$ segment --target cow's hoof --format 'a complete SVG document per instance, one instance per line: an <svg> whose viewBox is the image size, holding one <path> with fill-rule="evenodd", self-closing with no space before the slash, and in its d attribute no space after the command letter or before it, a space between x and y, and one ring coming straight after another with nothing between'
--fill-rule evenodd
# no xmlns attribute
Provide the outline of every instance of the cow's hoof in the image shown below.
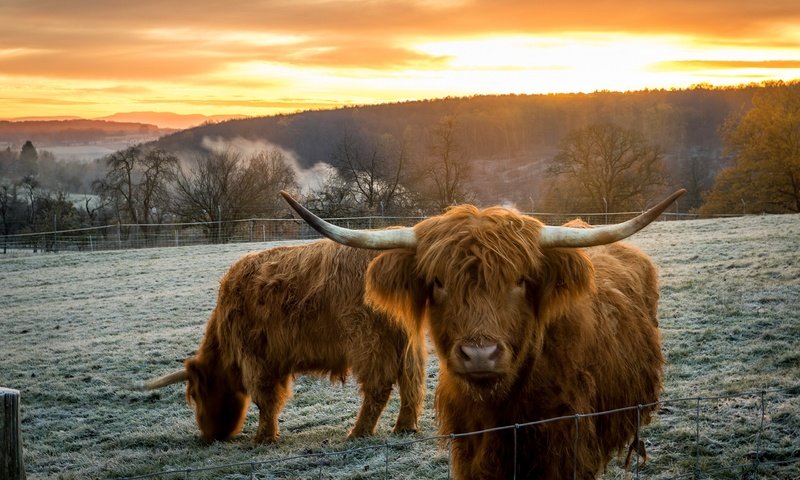
<svg viewBox="0 0 800 480"><path fill-rule="evenodd" d="M347 437L348 440L350 440L372 436L372 432L353 429L354 430L351 430Z"/></svg>
<svg viewBox="0 0 800 480"><path fill-rule="evenodd" d="M260 434L256 434L252 440L254 445L259 445L276 443L279 439L279 435Z"/></svg>
<svg viewBox="0 0 800 480"><path fill-rule="evenodd" d="M417 426L401 426L397 425L393 430L393 434L413 434L418 433L418 429Z"/></svg>

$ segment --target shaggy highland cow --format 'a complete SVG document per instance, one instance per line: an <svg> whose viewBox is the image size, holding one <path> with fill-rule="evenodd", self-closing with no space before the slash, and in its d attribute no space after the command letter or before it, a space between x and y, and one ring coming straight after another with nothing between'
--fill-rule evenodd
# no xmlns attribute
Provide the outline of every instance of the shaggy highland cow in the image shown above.
<svg viewBox="0 0 800 480"><path fill-rule="evenodd" d="M380 311L404 319L414 331L426 324L439 358L440 372L435 404L440 434L464 433L578 414L587 414L643 404L643 409L539 423L516 430L508 429L455 437L452 446L454 477L460 479L563 478L595 478L615 454L639 447L637 426L648 423L662 387L663 362L657 318L658 287L656 270L650 259L636 247L617 242L635 233L659 216L684 191L680 190L643 215L622 224L593 228L579 222L554 228L508 208L479 209L469 205L457 206L408 228L378 231L355 231L333 226L316 217L283 192L284 197L301 216L323 234L346 245L386 251L372 260L367 273L366 300Z"/></svg>
<svg viewBox="0 0 800 480"><path fill-rule="evenodd" d="M370 436L389 399L393 384L398 384L401 404L394 431L416 431L424 397L425 348L422 341L411 337L403 324L366 305L363 300L366 268L377 253L344 247L328 240L303 245L274 248L246 255L231 266L220 282L218 298L196 355L185 360L183 369L142 384L141 388L152 389L187 380L187 400L194 405L197 423L204 439L228 439L240 432L251 400L259 407L259 424L253 442L275 442L279 435L278 416L291 393L291 383L296 374L320 374L343 380L351 371L360 384L363 402L350 437Z"/></svg>

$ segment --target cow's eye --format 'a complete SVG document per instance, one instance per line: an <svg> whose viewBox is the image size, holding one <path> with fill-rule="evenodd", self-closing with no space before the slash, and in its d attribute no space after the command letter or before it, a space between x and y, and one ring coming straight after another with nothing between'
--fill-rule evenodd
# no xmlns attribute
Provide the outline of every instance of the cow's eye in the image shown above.
<svg viewBox="0 0 800 480"><path fill-rule="evenodd" d="M515 281L513 286L510 290L510 293L514 296L518 296L525 295L526 289L526 279L523 275Z"/></svg>
<svg viewBox="0 0 800 480"><path fill-rule="evenodd" d="M443 303L447 296L447 292L442 283L438 278L435 278L432 287L432 296L434 303L439 304Z"/></svg>

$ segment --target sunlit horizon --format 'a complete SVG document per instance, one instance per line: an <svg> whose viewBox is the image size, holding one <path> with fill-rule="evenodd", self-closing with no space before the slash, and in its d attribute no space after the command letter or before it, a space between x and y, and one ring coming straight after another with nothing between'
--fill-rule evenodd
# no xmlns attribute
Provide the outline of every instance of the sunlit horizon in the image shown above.
<svg viewBox="0 0 800 480"><path fill-rule="evenodd" d="M572 93L688 88L698 85L725 87L800 79L800 6L779 1L773 10L712 1L701 7L668 3L642 15L631 2L618 2L620 9L599 10L592 18L592 4L578 1L580 8L523 6L501 2L497 7L477 1L454 1L432 7L416 2L327 2L304 0L290 6L277 1L263 7L239 6L235 15L209 2L194 2L194 16L187 15L189 3L179 2L165 6L145 0L138 11L77 1L64 8L43 9L18 0L0 4L0 119L69 116L95 118L122 112L152 111L185 114L257 116L347 106L478 95ZM342 18L353 18L352 24L342 24ZM683 19L694 12L692 23Z"/></svg>

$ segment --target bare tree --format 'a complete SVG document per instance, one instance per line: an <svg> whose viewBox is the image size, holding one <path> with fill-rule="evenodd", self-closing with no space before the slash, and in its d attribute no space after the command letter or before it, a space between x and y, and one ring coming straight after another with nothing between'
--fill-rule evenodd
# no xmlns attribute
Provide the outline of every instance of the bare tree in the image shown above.
<svg viewBox="0 0 800 480"><path fill-rule="evenodd" d="M351 185L337 172L333 170L324 181L320 189L314 191L307 195L304 201L310 210L314 211L319 216L328 218L345 216L350 215L359 210L359 206L353 196Z"/></svg>
<svg viewBox="0 0 800 480"><path fill-rule="evenodd" d="M641 209L646 206L651 195L656 193L654 187L664 184L665 180L662 164L662 153L658 146L648 144L641 133L611 124L596 124L573 132L564 139L560 150L546 171L553 177L561 177L561 191L568 193L571 208L592 209L599 211L614 211L622 209Z"/></svg>
<svg viewBox="0 0 800 480"><path fill-rule="evenodd" d="M87 220L89 225L94 225L95 221L106 206L106 204L101 200L96 200L100 197L93 197L86 194L83 199L83 208L81 213Z"/></svg>
<svg viewBox="0 0 800 480"><path fill-rule="evenodd" d="M49 231L54 231L53 236L47 235L42 237L44 251L57 251L58 247L56 235L56 231L78 228L81 221L79 213L72 202L68 201L66 192L59 192L51 193L47 193L38 195L35 200L36 209L35 207L36 214L31 225L32 230L40 232Z"/></svg>
<svg viewBox="0 0 800 480"><path fill-rule="evenodd" d="M676 185L679 185L687 189L687 193L681 200L687 210L695 209L702 204L703 197L703 193L709 190L713 186L716 173L722 168L719 166L720 160L711 155L695 152L682 152L681 156L673 163L676 168L670 172L672 178L671 182Z"/></svg>
<svg viewBox="0 0 800 480"><path fill-rule="evenodd" d="M397 211L407 204L406 190L401 183L407 161L408 151L405 141L397 141L390 135L383 135L371 141L359 139L353 134L345 132L336 147L332 157L332 164L339 171L340 177L336 179L339 183L336 187L344 186L351 196L358 211L351 213L384 214L389 211ZM334 188L328 193L333 193L338 188Z"/></svg>
<svg viewBox="0 0 800 480"><path fill-rule="evenodd" d="M159 223L162 219L169 201L167 185L174 175L174 170L177 165L177 157L159 149L145 151L138 145L116 152L108 156L106 162L109 169L104 178L95 182L93 186L95 191L114 205L118 221L139 224Z"/></svg>
<svg viewBox="0 0 800 480"><path fill-rule="evenodd" d="M4 245L3 246L3 253L6 253L6 236L13 233L12 225L17 217L21 215L17 193L16 185L8 183L4 183L0 185L0 217L2 217Z"/></svg>
<svg viewBox="0 0 800 480"><path fill-rule="evenodd" d="M168 185L174 177L178 161L177 157L160 149L153 149L147 151L143 159L143 167L144 171L141 183L141 205L143 216L143 223L162 223L170 201Z"/></svg>
<svg viewBox="0 0 800 480"><path fill-rule="evenodd" d="M228 149L212 151L195 159L194 163L178 170L175 180L175 194L173 209L183 220L207 222L207 236L221 242L229 240L235 226L232 222L252 216L276 216L278 211L285 209L278 194L279 190L296 188L294 173L286 164L280 151L260 152L248 158L244 157L241 152Z"/></svg>
<svg viewBox="0 0 800 480"><path fill-rule="evenodd" d="M3 183L5 184L0 185L0 217L2 217L3 229L3 235L9 235L9 218L13 203L16 201L16 190L13 186Z"/></svg>
<svg viewBox="0 0 800 480"><path fill-rule="evenodd" d="M23 189L26 197L28 208L28 216L25 223L32 224L36 213L35 210L35 201L37 197L37 193L40 186L40 183L34 174L24 175L19 184Z"/></svg>
<svg viewBox="0 0 800 480"><path fill-rule="evenodd" d="M254 176L257 182L258 194L257 203L253 205L251 213L269 217L279 217L281 213L287 211L287 204L278 193L282 190L292 190L297 188L296 174L281 151L277 150L268 150L255 153L249 160L247 167L249 174Z"/></svg>
<svg viewBox="0 0 800 480"><path fill-rule="evenodd" d="M444 116L439 122L432 133L430 142L428 146L429 156L422 169L425 175L425 179L432 184L432 191L427 195L437 209L442 210L452 205L472 201L472 196L467 189L466 181L470 173L471 166L462 149L458 137L456 118L449 116Z"/></svg>

